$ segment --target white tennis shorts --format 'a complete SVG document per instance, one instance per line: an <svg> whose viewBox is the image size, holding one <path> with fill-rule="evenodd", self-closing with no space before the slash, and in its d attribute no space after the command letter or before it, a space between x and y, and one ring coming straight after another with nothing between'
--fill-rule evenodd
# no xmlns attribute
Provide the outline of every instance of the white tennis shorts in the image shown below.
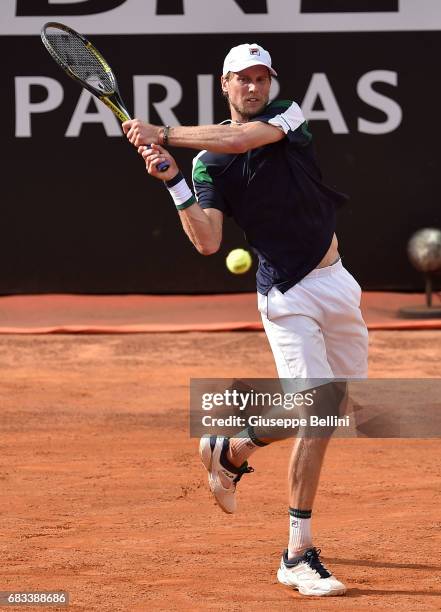
<svg viewBox="0 0 441 612"><path fill-rule="evenodd" d="M266 333L274 356L279 378L367 378L368 356L368 332L360 310L361 288L353 277L343 266L340 259L331 266L315 269L293 287L283 294L274 286L266 297L258 293L258 306Z"/></svg>

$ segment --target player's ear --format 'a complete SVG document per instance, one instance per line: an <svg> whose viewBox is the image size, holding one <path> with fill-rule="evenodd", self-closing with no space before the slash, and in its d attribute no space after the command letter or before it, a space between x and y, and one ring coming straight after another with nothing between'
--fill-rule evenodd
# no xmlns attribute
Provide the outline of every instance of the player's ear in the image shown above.
<svg viewBox="0 0 441 612"><path fill-rule="evenodd" d="M223 76L222 74L221 79L221 88L224 95L228 93L228 87L229 75Z"/></svg>

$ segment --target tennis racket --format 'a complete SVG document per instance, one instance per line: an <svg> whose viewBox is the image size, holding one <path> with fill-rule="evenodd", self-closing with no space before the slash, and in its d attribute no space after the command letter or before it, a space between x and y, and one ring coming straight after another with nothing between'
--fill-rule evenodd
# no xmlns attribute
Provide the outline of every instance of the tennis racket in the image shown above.
<svg viewBox="0 0 441 612"><path fill-rule="evenodd" d="M100 100L110 109L121 122L132 119L121 97L116 79L112 69L98 50L82 35L64 24L53 22L48 22L42 27L41 38L44 45L51 56L60 67L74 80ZM169 163L164 161L157 165L158 171L165 172L169 167Z"/></svg>

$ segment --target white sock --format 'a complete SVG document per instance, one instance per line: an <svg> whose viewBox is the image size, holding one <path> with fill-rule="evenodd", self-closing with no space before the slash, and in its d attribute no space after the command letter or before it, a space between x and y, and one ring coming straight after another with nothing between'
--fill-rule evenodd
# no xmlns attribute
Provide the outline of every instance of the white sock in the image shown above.
<svg viewBox="0 0 441 612"><path fill-rule="evenodd" d="M292 558L300 555L305 550L312 546L311 523L311 510L304 510L289 508L289 517L290 525L288 549L288 558Z"/></svg>

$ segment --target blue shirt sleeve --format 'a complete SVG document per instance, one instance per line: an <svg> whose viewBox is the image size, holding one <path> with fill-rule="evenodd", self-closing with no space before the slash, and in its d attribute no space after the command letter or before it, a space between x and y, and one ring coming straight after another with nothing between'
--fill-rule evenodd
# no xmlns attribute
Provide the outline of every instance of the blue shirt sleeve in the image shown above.
<svg viewBox="0 0 441 612"><path fill-rule="evenodd" d="M195 193L198 203L202 209L210 208L214 208L231 217L231 210L219 190L216 186L214 176L208 160L204 158L204 153L197 156L193 161L193 169L192 176Z"/></svg>

